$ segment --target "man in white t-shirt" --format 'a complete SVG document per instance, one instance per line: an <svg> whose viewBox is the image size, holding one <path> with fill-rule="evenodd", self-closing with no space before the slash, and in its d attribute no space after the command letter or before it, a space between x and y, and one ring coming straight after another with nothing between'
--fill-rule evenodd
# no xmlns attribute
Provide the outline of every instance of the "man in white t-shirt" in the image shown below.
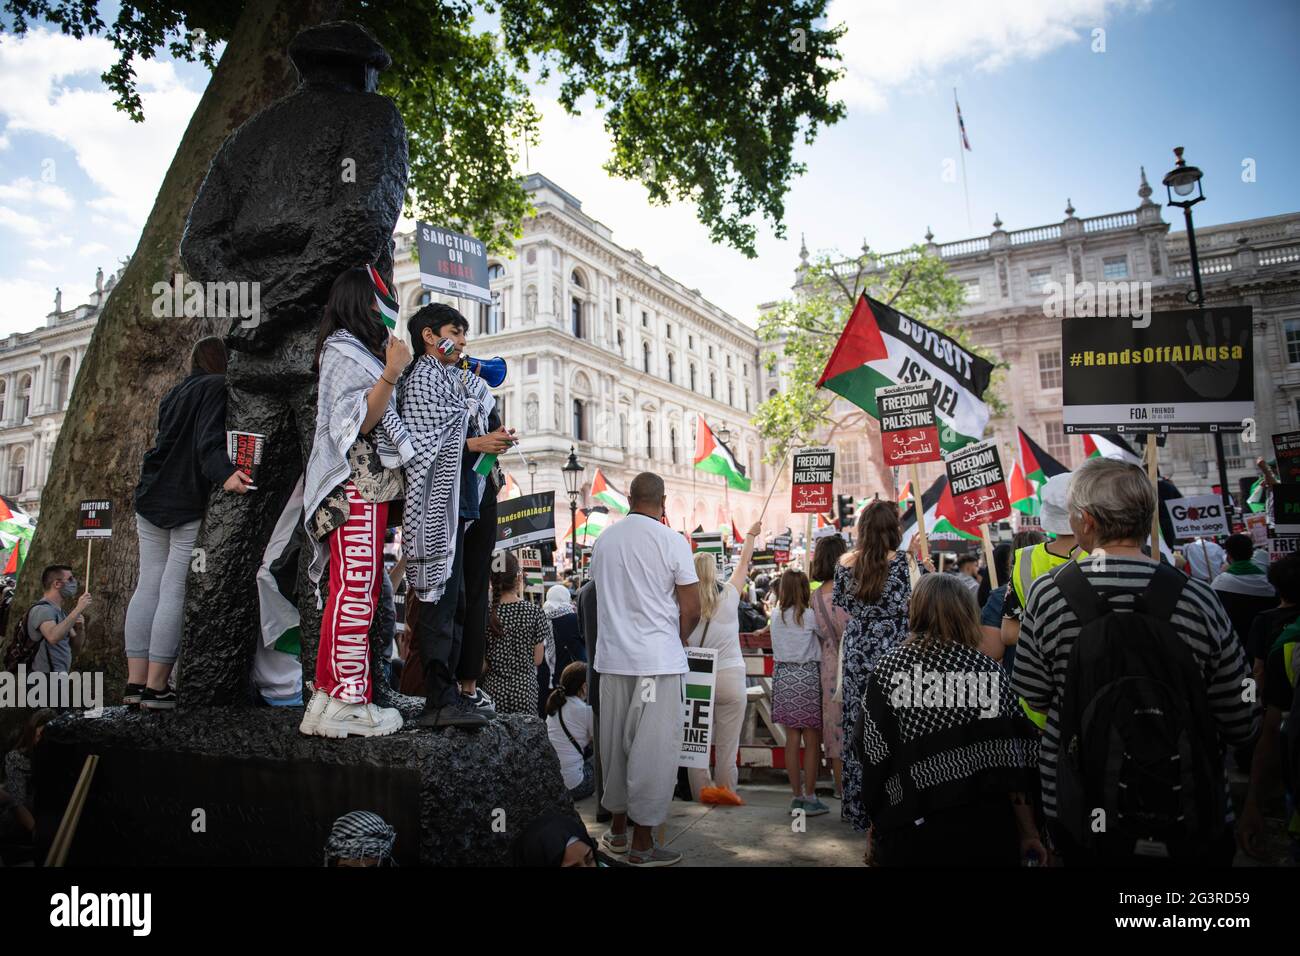
<svg viewBox="0 0 1300 956"><path fill-rule="evenodd" d="M601 841L611 853L628 853L633 866L668 866L681 860L681 853L654 845L652 830L666 821L676 781L683 723L682 676L688 670L684 647L700 616L700 603L690 547L683 536L663 523L665 495L663 479L651 472L638 474L629 487L630 514L607 528L596 541L591 561L591 576L596 588L599 637L594 665L600 676L599 742L604 783L601 804L613 814L611 830ZM629 816L634 823L630 841L627 831Z"/></svg>

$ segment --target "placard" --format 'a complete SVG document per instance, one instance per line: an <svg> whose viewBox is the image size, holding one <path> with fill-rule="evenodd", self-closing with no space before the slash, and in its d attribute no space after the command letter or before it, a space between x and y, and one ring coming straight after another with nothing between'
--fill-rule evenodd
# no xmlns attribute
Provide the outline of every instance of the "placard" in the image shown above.
<svg viewBox="0 0 1300 956"><path fill-rule="evenodd" d="M935 408L935 392L929 380L919 382L878 388L876 394L885 464L891 466L932 462L942 460Z"/></svg>
<svg viewBox="0 0 1300 956"><path fill-rule="evenodd" d="M470 236L422 222L417 222L416 236L421 282L424 288L486 304L491 304L486 249L482 242Z"/></svg>
<svg viewBox="0 0 1300 956"><path fill-rule="evenodd" d="M775 569L776 565L775 551L771 549L754 550L751 557L751 567L756 569L763 568L770 568Z"/></svg>
<svg viewBox="0 0 1300 956"><path fill-rule="evenodd" d="M693 532L691 539L692 552L713 554L717 568L720 572L726 559L722 532Z"/></svg>
<svg viewBox="0 0 1300 956"><path fill-rule="evenodd" d="M1278 474L1278 480L1283 483L1300 483L1300 431L1287 433L1275 434L1273 438Z"/></svg>
<svg viewBox="0 0 1300 956"><path fill-rule="evenodd" d="M1252 315L1251 306L1174 310L1152 314L1146 327L1135 327L1132 318L1070 317L1062 321L1063 421L1066 433L1118 432L1123 433L1242 431L1244 420L1255 417Z"/></svg>
<svg viewBox="0 0 1300 956"><path fill-rule="evenodd" d="M494 550L519 547L545 541L555 541L554 491L548 491L499 501L497 505L497 537Z"/></svg>
<svg viewBox="0 0 1300 956"><path fill-rule="evenodd" d="M1191 541L1197 538L1227 535L1229 531L1228 522L1224 512L1222 498L1217 495L1201 495L1166 499L1163 503L1172 521L1175 543Z"/></svg>
<svg viewBox="0 0 1300 956"><path fill-rule="evenodd" d="M79 539L112 538L112 503L108 500L82 500L79 507L78 524L75 537Z"/></svg>
<svg viewBox="0 0 1300 956"><path fill-rule="evenodd" d="M1274 562L1297 552L1297 548L1300 547L1300 538L1294 537L1274 537L1269 539L1270 560Z"/></svg>
<svg viewBox="0 0 1300 956"><path fill-rule="evenodd" d="M1251 537L1256 547L1264 548L1268 546L1268 537L1267 516L1262 513L1249 513L1245 516L1244 523L1246 531Z"/></svg>
<svg viewBox="0 0 1300 956"><path fill-rule="evenodd" d="M1280 484L1272 487L1273 497L1274 531L1277 536L1289 536L1300 535L1300 484Z"/></svg>
<svg viewBox="0 0 1300 956"><path fill-rule="evenodd" d="M249 477L249 490L256 490L256 486L265 448L266 436L261 434L237 431L227 431L227 449L229 459L234 466Z"/></svg>
<svg viewBox="0 0 1300 956"><path fill-rule="evenodd" d="M996 441L988 440L968 445L947 454L945 461L950 489L960 522L968 528L995 522L1011 514L1010 502Z"/></svg>
<svg viewBox="0 0 1300 956"><path fill-rule="evenodd" d="M715 673L718 651L710 648L686 647L688 669L683 681L684 724L679 766L707 770L709 765L713 720Z"/></svg>
<svg viewBox="0 0 1300 956"><path fill-rule="evenodd" d="M792 454L792 512L803 514L820 514L829 511L833 506L834 451L826 447L817 447L797 451Z"/></svg>

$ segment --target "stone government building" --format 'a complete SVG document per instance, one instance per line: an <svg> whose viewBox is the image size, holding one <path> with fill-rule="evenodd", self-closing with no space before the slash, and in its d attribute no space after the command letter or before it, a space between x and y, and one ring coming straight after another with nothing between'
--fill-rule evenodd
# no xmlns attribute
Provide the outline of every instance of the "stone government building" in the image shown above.
<svg viewBox="0 0 1300 956"><path fill-rule="evenodd" d="M715 529L733 513L742 531L758 516L773 468L762 464L762 440L748 422L758 402L782 387L783 362L770 374L762 359L781 344L760 343L754 329L647 263L639 251L614 243L611 230L582 210L581 201L540 173L524 180L538 214L526 221L510 257L490 257L492 306L446 299L469 317L471 354L505 356L511 371L499 394L508 424L520 430L522 455L537 462L536 488L557 490L557 531L569 528L561 471L571 444L587 467L581 505L586 505L596 465L625 492L633 474L650 469L665 475L671 524ZM1009 365L1001 392L1010 413L990 423L1000 446L1011 449L1018 423L1052 454L1073 468L1082 462L1081 438L1064 435L1061 419L1061 322L1044 313L1045 285L1073 273L1077 280L1150 281L1156 311L1183 307L1192 286L1186 236L1170 232L1143 173L1136 208L1079 219L1068 202L1062 221L1008 232L997 219L990 235L940 244L927 232L925 254L940 255L967 292L961 316L976 344ZM1300 428L1300 212L1199 228L1197 237L1208 304L1251 304L1254 308L1255 387L1259 441L1254 447L1225 435L1230 488L1254 474L1253 458L1271 454L1270 434ZM0 339L0 490L36 514L58 428L96 319L117 278L99 276L89 302L64 311L59 300L42 328ZM751 493L724 492L721 478L693 472L694 424L697 411L715 428L731 429L730 447L755 479ZM892 492L892 476L880 465L880 448L860 435L837 437L837 491L861 497ZM1218 481L1210 436L1173 436L1161 451L1161 467L1186 494L1208 491ZM404 320L430 298L411 259L413 234L399 235L396 280ZM768 529L803 525L788 515L788 491L777 491L764 522ZM513 451L503 462L525 493L531 485L523 459ZM791 288L802 291L805 249ZM923 482L933 480L939 466L923 466ZM878 255L877 269L904 254Z"/></svg>

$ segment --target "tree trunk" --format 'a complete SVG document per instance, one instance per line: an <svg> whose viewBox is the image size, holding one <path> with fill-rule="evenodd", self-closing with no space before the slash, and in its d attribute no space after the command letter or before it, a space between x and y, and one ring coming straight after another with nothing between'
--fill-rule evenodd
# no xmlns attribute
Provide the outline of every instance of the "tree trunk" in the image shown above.
<svg viewBox="0 0 1300 956"><path fill-rule="evenodd" d="M112 539L96 541L92 567L93 580L84 583L95 600L87 614L87 643L73 663L77 670L106 670L111 681L124 673L123 629L126 611L139 571L133 495L144 453L154 442L159 402L163 394L189 372L190 348L202 334L225 333L192 319L154 317L154 283L170 283L183 269L178 249L188 213L213 157L226 137L249 117L294 88L297 75L285 52L289 42L301 28L336 18L343 0L269 0L246 4L225 51L189 123L145 225L136 250L100 315L74 388L43 491L37 529L20 580L15 606L25 608L39 596L41 568L52 563L71 564L84 579L86 556L85 544L74 539L80 500L111 499L115 518Z"/></svg>

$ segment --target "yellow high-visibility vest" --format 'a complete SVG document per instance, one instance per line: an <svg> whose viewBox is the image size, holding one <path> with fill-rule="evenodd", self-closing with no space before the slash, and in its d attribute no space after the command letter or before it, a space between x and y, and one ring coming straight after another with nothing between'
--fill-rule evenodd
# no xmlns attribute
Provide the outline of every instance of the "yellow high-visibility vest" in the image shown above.
<svg viewBox="0 0 1300 956"><path fill-rule="evenodd" d="M1044 542L1031 547L1018 549L1014 556L1012 576L1012 585L1023 609L1026 605L1027 595L1032 582L1039 577L1068 562L1071 558L1058 556L1048 551ZM1074 560L1082 560L1087 554L1078 548L1074 553Z"/></svg>

